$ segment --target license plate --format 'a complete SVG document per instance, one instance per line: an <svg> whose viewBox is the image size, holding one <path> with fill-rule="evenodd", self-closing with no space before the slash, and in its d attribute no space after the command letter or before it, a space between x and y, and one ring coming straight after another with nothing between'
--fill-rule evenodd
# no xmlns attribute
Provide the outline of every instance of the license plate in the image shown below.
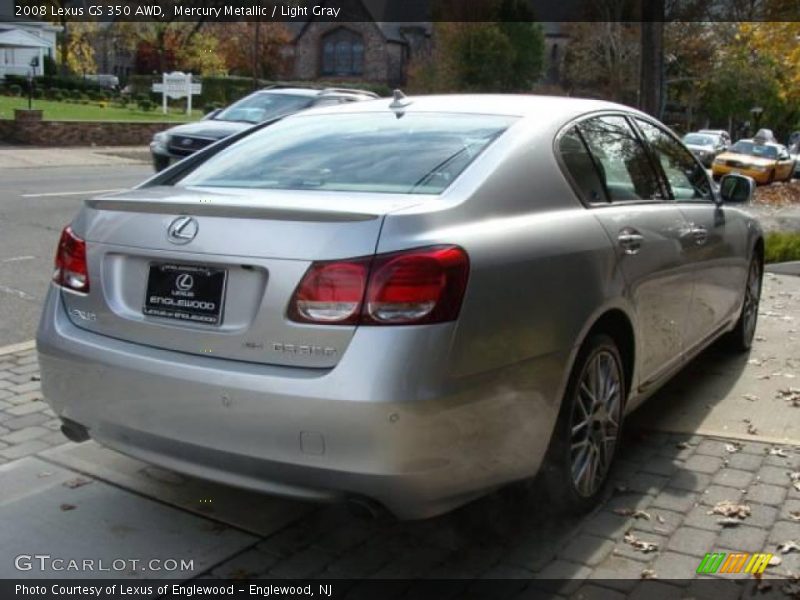
<svg viewBox="0 0 800 600"><path fill-rule="evenodd" d="M146 297L142 313L146 315L213 325L221 324L222 310L227 274L227 270L198 266L157 263L152 263L149 268Z"/></svg>

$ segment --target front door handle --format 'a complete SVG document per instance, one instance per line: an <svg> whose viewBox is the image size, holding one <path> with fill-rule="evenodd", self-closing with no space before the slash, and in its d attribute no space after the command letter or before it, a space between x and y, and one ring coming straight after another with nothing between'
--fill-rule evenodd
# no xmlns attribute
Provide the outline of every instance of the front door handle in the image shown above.
<svg viewBox="0 0 800 600"><path fill-rule="evenodd" d="M707 229L701 226L691 226L690 233L694 239L697 245L704 245L707 241L708 237L708 233Z"/></svg>
<svg viewBox="0 0 800 600"><path fill-rule="evenodd" d="M618 242L625 254L634 255L640 251L644 238L638 231L630 227L626 227L619 232L618 238Z"/></svg>

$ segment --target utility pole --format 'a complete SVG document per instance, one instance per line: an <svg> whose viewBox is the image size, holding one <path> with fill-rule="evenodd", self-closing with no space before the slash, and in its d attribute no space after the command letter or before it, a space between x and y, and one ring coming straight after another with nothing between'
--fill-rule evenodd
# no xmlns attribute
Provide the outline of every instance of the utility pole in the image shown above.
<svg viewBox="0 0 800 600"><path fill-rule="evenodd" d="M662 100L664 92L664 80L663 23L665 11L664 0L641 0L641 19L640 86L640 109L645 112L658 118L662 117Z"/></svg>

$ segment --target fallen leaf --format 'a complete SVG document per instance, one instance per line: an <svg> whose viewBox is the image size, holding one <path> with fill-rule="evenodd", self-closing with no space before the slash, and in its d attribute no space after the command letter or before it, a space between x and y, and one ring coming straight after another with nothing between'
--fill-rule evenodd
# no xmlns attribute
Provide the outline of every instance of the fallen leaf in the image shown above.
<svg viewBox="0 0 800 600"><path fill-rule="evenodd" d="M657 578L657 575L655 571L651 569L644 569L641 573L641 578L644 579L653 579Z"/></svg>
<svg viewBox="0 0 800 600"><path fill-rule="evenodd" d="M800 511L791 511L789 514L789 519L793 521L797 521L800 522Z"/></svg>
<svg viewBox="0 0 800 600"><path fill-rule="evenodd" d="M751 423L749 423L747 427L747 433L751 435L756 435L758 432L757 428Z"/></svg>
<svg viewBox="0 0 800 600"><path fill-rule="evenodd" d="M720 515L724 517L735 517L743 520L751 515L751 509L749 505L734 503L728 500L723 501L719 502L706 514L712 515L713 514Z"/></svg>
<svg viewBox="0 0 800 600"><path fill-rule="evenodd" d="M729 453L735 453L741 450L742 448L742 444L737 442L733 442L735 443L729 443L725 444L725 450Z"/></svg>
<svg viewBox="0 0 800 600"><path fill-rule="evenodd" d="M800 552L800 544L794 541L790 540L778 545L778 551L783 554L787 554L793 551L797 551Z"/></svg>
<svg viewBox="0 0 800 600"><path fill-rule="evenodd" d="M779 556L775 555L774 554L770 560L769 559L768 565L771 566L778 566L782 564L782 560Z"/></svg>
<svg viewBox="0 0 800 600"><path fill-rule="evenodd" d="M36 374L32 375L31 374L30 380L33 381L40 381L40 375Z"/></svg>
<svg viewBox="0 0 800 600"><path fill-rule="evenodd" d="M658 548L658 544L638 539L632 532L627 532L624 537L623 540L635 549L644 553L655 552Z"/></svg>
<svg viewBox="0 0 800 600"><path fill-rule="evenodd" d="M64 503L60 505L60 510L63 511L69 511L73 510L77 507L76 506L71 504L65 503Z"/></svg>
<svg viewBox="0 0 800 600"><path fill-rule="evenodd" d="M783 449L779 448L771 448L769 451L769 455L774 456L776 456L784 458L788 458L788 456Z"/></svg>
<svg viewBox="0 0 800 600"><path fill-rule="evenodd" d="M664 524L666 521L664 517L660 515L657 515L657 521L662 524Z"/></svg>
<svg viewBox="0 0 800 600"><path fill-rule="evenodd" d="M71 489L74 489L88 484L92 482L92 480L81 477L76 477L76 478L66 481L63 485Z"/></svg>
<svg viewBox="0 0 800 600"><path fill-rule="evenodd" d="M790 472L789 475L791 481L794 488L798 491L800 491L800 472Z"/></svg>
<svg viewBox="0 0 800 600"><path fill-rule="evenodd" d="M676 444L676 448L679 449L687 449L691 448L691 445L687 442L680 442Z"/></svg>
<svg viewBox="0 0 800 600"><path fill-rule="evenodd" d="M52 475L54 473L47 471L43 471L38 474L38 477L41 478L48 477Z"/></svg>
<svg viewBox="0 0 800 600"><path fill-rule="evenodd" d="M739 526L743 521L739 519L734 517L725 517L727 518L717 519L717 523L724 527L735 527Z"/></svg>
<svg viewBox="0 0 800 600"><path fill-rule="evenodd" d="M759 397L753 394L744 394L742 397L746 400L753 402L758 401Z"/></svg>
<svg viewBox="0 0 800 600"><path fill-rule="evenodd" d="M651 518L650 514L646 512L641 510L637 510L629 508L621 508L613 510L613 512L618 515L626 517L632 517L635 519L639 519L650 520Z"/></svg>

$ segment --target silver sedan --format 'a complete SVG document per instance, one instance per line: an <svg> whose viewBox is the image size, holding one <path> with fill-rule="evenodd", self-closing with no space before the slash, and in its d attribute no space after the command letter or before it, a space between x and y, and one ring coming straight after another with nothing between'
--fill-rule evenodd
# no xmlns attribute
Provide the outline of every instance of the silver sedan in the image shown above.
<svg viewBox="0 0 800 600"><path fill-rule="evenodd" d="M164 171L131 191L89 200L62 235L38 336L43 391L72 440L89 439L157 465L231 485L305 499L380 503L402 518L423 518L449 510L499 486L539 475L559 505L581 511L596 502L616 455L623 418L708 345L723 336L731 347L746 352L754 336L765 246L759 224L735 207L753 195L753 180L733 174L715 190L701 164L663 124L628 107L599 101L529 96L450 96L406 98L399 92L394 98L303 112L226 139Z"/></svg>

